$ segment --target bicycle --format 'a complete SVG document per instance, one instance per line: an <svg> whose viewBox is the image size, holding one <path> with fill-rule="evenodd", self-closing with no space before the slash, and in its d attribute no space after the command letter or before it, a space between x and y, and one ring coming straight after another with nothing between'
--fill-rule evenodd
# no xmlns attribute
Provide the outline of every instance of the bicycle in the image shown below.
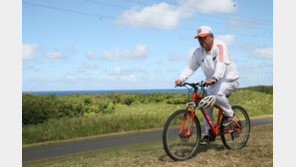
<svg viewBox="0 0 296 167"><path fill-rule="evenodd" d="M181 161L186 160L196 155L201 139L201 128L200 123L195 113L196 110L201 100L206 97L205 88L207 85L203 81L199 83L183 83L181 86L189 85L194 89L193 94L192 101L186 104L186 108L174 112L168 119L164 127L163 134L163 145L166 152L169 157L176 161ZM250 132L250 122L249 117L245 109L239 106L232 106L234 114L233 122L227 126L223 126L223 122L226 118L222 110L219 106L216 105L212 106L219 110L218 113L216 127L202 108L200 110L205 117L210 126L211 129L209 133L209 137L210 141L214 141L216 137L220 135L222 141L224 145L227 149L239 149L245 146L249 138ZM202 94L197 93L199 86L201 89ZM188 87L185 88L189 89Z"/></svg>

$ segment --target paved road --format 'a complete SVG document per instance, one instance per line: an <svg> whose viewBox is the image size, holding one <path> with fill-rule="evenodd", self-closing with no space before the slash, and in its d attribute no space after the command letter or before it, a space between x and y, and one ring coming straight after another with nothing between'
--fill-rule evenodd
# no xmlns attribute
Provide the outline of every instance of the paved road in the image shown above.
<svg viewBox="0 0 296 167"><path fill-rule="evenodd" d="M119 136L115 137L108 137L96 139L80 141L73 142L61 144L46 146L32 148L22 149L22 161L24 162L37 160L44 159L73 154L92 151L96 151L104 149L117 147L142 143L155 141L162 140L162 130L157 130L159 131L146 132ZM251 119L251 126L255 126L267 124L273 124L273 117L267 117L264 118Z"/></svg>

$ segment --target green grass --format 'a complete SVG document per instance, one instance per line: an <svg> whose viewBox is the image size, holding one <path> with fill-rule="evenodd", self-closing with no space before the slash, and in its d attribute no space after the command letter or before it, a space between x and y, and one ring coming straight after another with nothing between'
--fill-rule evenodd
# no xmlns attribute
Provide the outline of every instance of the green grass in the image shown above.
<svg viewBox="0 0 296 167"><path fill-rule="evenodd" d="M115 113L111 115L88 117L82 117L66 119L52 120L47 121L37 126L33 125L23 126L23 144L47 141L66 139L85 136L90 136L94 135L135 130L157 128L161 126L165 123L166 119L175 109L180 108L176 105L156 104L144 104L139 106L135 105L128 107L119 107ZM126 108L129 111L125 111Z"/></svg>
<svg viewBox="0 0 296 167"><path fill-rule="evenodd" d="M230 95L229 100L230 104L233 104L241 106L246 109L250 117L268 115L272 115L273 113L273 94L270 94L270 89L267 89L268 94L263 91L256 91L256 89L252 88L248 89L241 89L234 92Z"/></svg>
<svg viewBox="0 0 296 167"><path fill-rule="evenodd" d="M133 103L130 105L116 104L113 112L106 114L101 114L93 116L70 118L52 119L36 125L23 125L22 134L22 138L23 146L34 143L49 142L64 140L111 133L133 131L147 129L162 128L168 118L174 111L184 108L184 104L169 104L162 102L150 103L145 104ZM230 103L242 106L246 109L250 117L255 117L269 115L273 115L273 96L270 92L270 88L258 88L245 89L241 89L233 92L229 98ZM197 111L197 117L202 121L201 113Z"/></svg>
<svg viewBox="0 0 296 167"><path fill-rule="evenodd" d="M34 161L32 162L23 163L23 167L36 166L34 167L43 166L54 166L58 167L61 166L65 167L72 166L70 167L91 166L131 166L178 166L182 167L187 166L227 166L231 167L240 166L244 167L255 166L262 167L269 166L273 166L273 126L271 124L262 126L252 127L250 137L246 147L238 150L229 150L224 147L221 140L216 139L216 141L208 146L203 146L199 147L197 155L189 160L176 162L170 159L166 154L163 148L161 141L122 147L117 148L79 154L69 156L65 156L51 159Z"/></svg>

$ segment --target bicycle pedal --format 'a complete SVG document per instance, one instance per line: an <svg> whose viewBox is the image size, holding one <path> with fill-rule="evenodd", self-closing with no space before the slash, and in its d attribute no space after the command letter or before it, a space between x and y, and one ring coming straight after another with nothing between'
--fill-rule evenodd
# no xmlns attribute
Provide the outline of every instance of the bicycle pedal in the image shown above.
<svg viewBox="0 0 296 167"><path fill-rule="evenodd" d="M209 142L214 142L215 141L215 137L213 138L209 138Z"/></svg>
<svg viewBox="0 0 296 167"><path fill-rule="evenodd" d="M209 133L209 142L214 142L216 137L216 136L212 130L210 130Z"/></svg>

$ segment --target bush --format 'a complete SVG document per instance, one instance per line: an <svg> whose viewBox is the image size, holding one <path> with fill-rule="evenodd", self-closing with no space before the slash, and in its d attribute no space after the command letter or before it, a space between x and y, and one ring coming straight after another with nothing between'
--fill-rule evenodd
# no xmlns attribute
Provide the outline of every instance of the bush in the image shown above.
<svg viewBox="0 0 296 167"><path fill-rule="evenodd" d="M91 98L90 97L86 97L84 100L84 103L89 104L93 103L92 102Z"/></svg>
<svg viewBox="0 0 296 167"><path fill-rule="evenodd" d="M57 114L57 110L55 107L56 104L55 99L53 96L40 96L28 94L23 94L22 101L22 123L25 124L35 124L43 122L43 121L48 119L51 117L55 117Z"/></svg>
<svg viewBox="0 0 296 167"><path fill-rule="evenodd" d="M22 120L23 124L36 124L44 122L46 120L54 118L71 117L69 118L74 117L80 115L84 105L81 101L73 98L63 97L58 97L55 95L45 95L39 96L41 95L28 94L24 93L22 97Z"/></svg>
<svg viewBox="0 0 296 167"><path fill-rule="evenodd" d="M109 104L105 107L107 108L104 108L103 113L106 114L110 114L114 112L115 110L115 105L112 103L107 103Z"/></svg>
<svg viewBox="0 0 296 167"><path fill-rule="evenodd" d="M49 119L57 119L65 117L73 118L74 117L96 115L113 113L117 104L129 105L136 104L160 103L175 104L184 104L187 100L188 96L185 94L155 93L151 94L139 94L133 93L129 94L117 93L111 93L104 95L80 95L82 94L66 95L56 96L55 94L47 95L38 95L23 93L22 103L23 103L22 110L23 108L23 118L22 120L23 124L37 124Z"/></svg>

